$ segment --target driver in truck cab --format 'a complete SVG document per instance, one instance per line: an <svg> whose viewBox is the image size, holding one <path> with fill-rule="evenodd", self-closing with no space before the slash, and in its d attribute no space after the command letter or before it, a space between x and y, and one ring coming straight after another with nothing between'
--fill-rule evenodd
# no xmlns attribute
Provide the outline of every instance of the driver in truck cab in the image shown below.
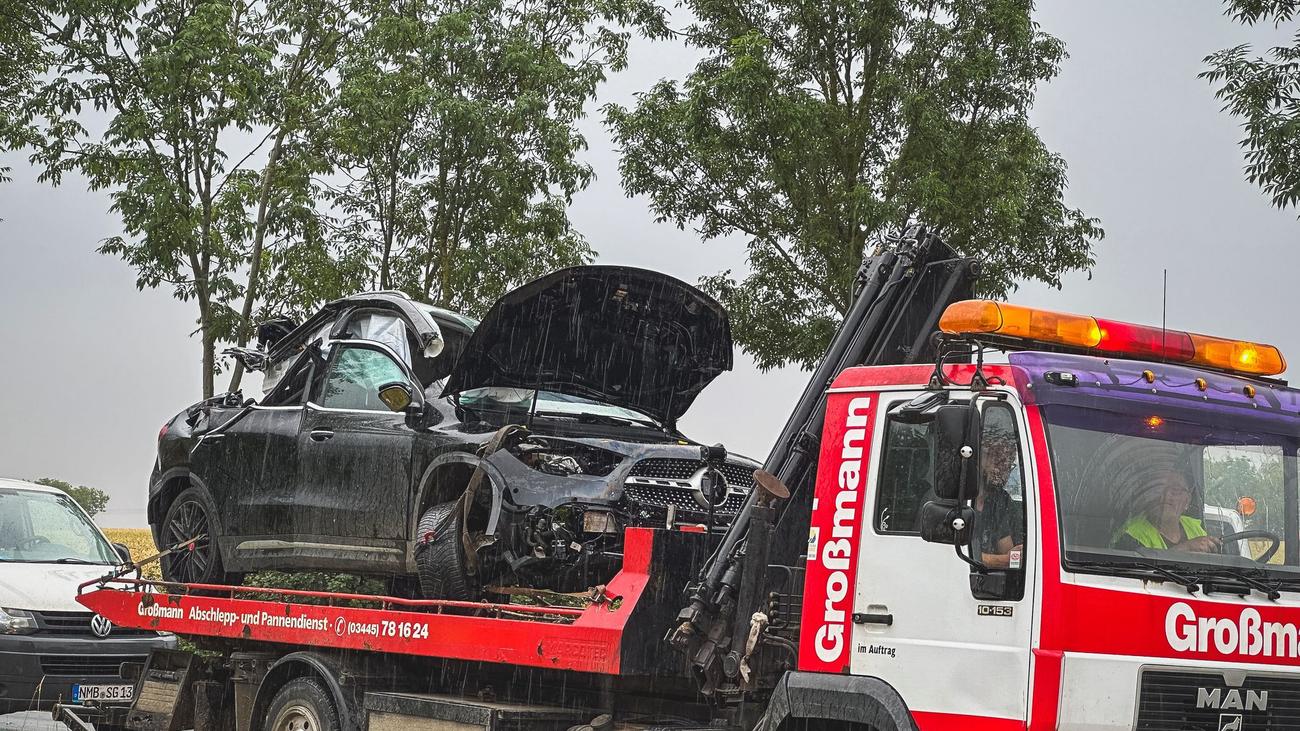
<svg viewBox="0 0 1300 731"><path fill-rule="evenodd" d="M1023 551L1024 533L1022 512L1006 489L1008 479L1018 462L1018 443L1010 425L997 424L996 419L989 419L983 426L981 440L982 445L980 491L972 503L976 514L972 555L978 555L985 566L992 568L1011 569L1011 553Z"/></svg>
<svg viewBox="0 0 1300 731"><path fill-rule="evenodd" d="M1117 533L1112 543L1113 547L1124 550L1137 550L1141 548L1205 553L1219 551L1221 544L1219 539L1207 534L1202 520L1186 514L1194 491L1186 474L1172 466L1162 466L1151 479L1142 496L1145 508L1128 519Z"/></svg>

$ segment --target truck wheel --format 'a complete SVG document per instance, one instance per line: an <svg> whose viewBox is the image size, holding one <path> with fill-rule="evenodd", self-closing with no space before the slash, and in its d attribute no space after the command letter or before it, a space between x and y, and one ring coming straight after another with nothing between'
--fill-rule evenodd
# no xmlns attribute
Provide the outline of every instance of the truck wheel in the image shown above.
<svg viewBox="0 0 1300 731"><path fill-rule="evenodd" d="M203 536L188 549L183 549L161 558L161 569L164 580L185 583L226 583L227 577L224 572L216 539L215 511L200 488L190 487L180 493L170 506L164 518L160 532L161 550L199 536Z"/></svg>
<svg viewBox="0 0 1300 731"><path fill-rule="evenodd" d="M340 731L339 715L330 695L317 679L310 677L298 677L289 681L276 693L268 707L264 731Z"/></svg>
<svg viewBox="0 0 1300 731"><path fill-rule="evenodd" d="M461 537L463 529L463 514L458 500L433 506L425 512L418 523L415 556L419 577L421 592L425 598L469 601L478 599L477 587L466 571L464 546Z"/></svg>

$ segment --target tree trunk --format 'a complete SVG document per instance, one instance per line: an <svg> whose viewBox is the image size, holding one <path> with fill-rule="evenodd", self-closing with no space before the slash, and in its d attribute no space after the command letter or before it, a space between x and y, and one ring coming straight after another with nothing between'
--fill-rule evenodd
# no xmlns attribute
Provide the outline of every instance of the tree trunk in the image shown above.
<svg viewBox="0 0 1300 731"><path fill-rule="evenodd" d="M251 333L251 318L261 274L261 259L268 222L269 201L275 168L282 153L283 141L288 129L282 128L277 134L268 156L267 163L262 177L251 257L249 277L238 325L238 346L242 347L246 345ZM243 373L243 365L237 359L227 391L233 392L239 389Z"/></svg>
<svg viewBox="0 0 1300 731"><path fill-rule="evenodd" d="M387 219L386 225L382 227L384 234L384 242L381 264L379 290L387 290L391 288L391 254L395 239L395 231L397 224L397 203L399 176L397 165L400 141L390 148L387 171L389 176L388 204Z"/></svg>
<svg viewBox="0 0 1300 731"><path fill-rule="evenodd" d="M214 394L215 366L215 341L208 328L204 326L201 336L202 344L203 378L202 386L204 399L211 398Z"/></svg>

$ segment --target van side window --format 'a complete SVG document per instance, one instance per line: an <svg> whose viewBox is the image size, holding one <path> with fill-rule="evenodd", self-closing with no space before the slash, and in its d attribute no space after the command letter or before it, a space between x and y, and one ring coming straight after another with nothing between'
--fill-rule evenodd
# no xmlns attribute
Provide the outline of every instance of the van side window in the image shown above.
<svg viewBox="0 0 1300 731"><path fill-rule="evenodd" d="M883 447L881 472L877 490L875 517L875 529L880 534L919 535L917 520L919 510L926 501L932 498L932 468L929 444L930 424L905 424L886 419L886 433Z"/></svg>

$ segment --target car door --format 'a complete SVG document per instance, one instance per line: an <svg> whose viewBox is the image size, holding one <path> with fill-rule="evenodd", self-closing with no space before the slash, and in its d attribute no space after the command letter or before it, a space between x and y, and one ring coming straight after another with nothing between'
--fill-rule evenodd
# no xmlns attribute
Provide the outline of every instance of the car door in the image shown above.
<svg viewBox="0 0 1300 731"><path fill-rule="evenodd" d="M313 368L313 353L304 352L290 367L274 390L258 404L241 408L230 420L199 438L191 456L191 469L207 488L214 501L222 529L219 540L226 555L234 548L237 561L242 552L238 547L248 539L275 534L289 508L287 501L297 478L298 439L307 389Z"/></svg>
<svg viewBox="0 0 1300 731"><path fill-rule="evenodd" d="M423 388L388 346L373 341L335 341L323 377L316 379L299 435L298 505L292 529L295 540L313 541L319 550L340 556L363 556L374 563L398 565L405 561L414 432L406 425L404 414L391 412L378 397L379 386L396 381L408 383L418 394Z"/></svg>
<svg viewBox="0 0 1300 731"><path fill-rule="evenodd" d="M868 478L869 522L861 532L852 635L852 673L880 677L895 686L921 721L929 714L1025 720L1031 659L1033 572L1023 569L1028 550L1010 554L1024 591L1011 591L1006 599L977 599L971 583L971 568L954 555L953 545L924 542L919 534L918 513L922 504L933 497L928 423L911 424L888 420L887 414L917 393L883 394L877 405L871 470ZM1017 413L1002 400L982 403L986 431L992 425L1014 430L1019 447L1017 464L1002 487L1011 495L1012 510L1020 512L1016 538L1031 547L1034 531L1025 539L1024 501L1032 498L1032 491L1023 489L1027 454Z"/></svg>

